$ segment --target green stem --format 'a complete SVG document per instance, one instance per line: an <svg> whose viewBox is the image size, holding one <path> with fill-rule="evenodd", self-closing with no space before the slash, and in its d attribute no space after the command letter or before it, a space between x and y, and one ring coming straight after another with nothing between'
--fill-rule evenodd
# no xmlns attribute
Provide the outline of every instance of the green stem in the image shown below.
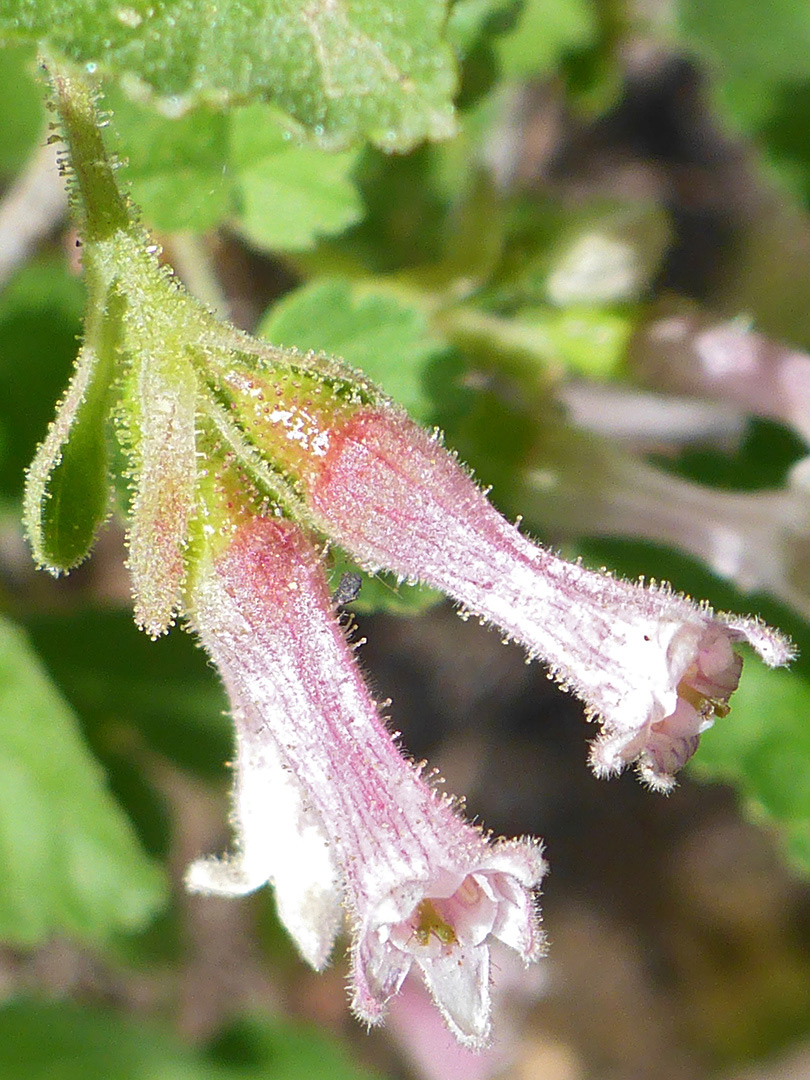
<svg viewBox="0 0 810 1080"><path fill-rule="evenodd" d="M119 189L114 172L114 165L106 150L101 134L97 103L99 92L96 86L73 66L69 66L50 54L41 54L41 61L49 74L52 90L52 98L68 149L72 190L83 216L85 241L101 241L120 231L131 232L135 223L127 200Z"/></svg>

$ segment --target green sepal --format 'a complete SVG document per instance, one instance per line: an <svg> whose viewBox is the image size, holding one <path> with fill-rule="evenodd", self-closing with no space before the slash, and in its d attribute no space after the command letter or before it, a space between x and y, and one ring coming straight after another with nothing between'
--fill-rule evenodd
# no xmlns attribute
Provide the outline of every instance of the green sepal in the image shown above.
<svg viewBox="0 0 810 1080"><path fill-rule="evenodd" d="M135 601L135 620L139 627L154 638L169 630L180 607L182 587L186 572L184 553L190 520L194 512L197 470L196 447L196 382L194 370L168 344L165 355L155 349L136 358L130 378L130 389L122 401L122 413L131 413L127 418L135 492L130 506L129 563Z"/></svg>
<svg viewBox="0 0 810 1080"><path fill-rule="evenodd" d="M68 571L80 563L89 553L99 529L107 517L110 500L107 422L112 403L112 385L121 330L124 300L112 290L102 311L90 320L85 343L80 351L73 376L44 441L40 445L27 474L24 501L24 522L36 563L55 574Z"/></svg>

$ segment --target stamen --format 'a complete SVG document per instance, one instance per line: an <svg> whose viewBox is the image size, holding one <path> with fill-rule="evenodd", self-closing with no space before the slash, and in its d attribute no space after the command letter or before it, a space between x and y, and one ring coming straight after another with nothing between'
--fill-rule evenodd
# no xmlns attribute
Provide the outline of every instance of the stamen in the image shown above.
<svg viewBox="0 0 810 1080"><path fill-rule="evenodd" d="M414 914L415 918L414 935L418 943L423 946L428 946L431 934L433 933L442 945L456 945L458 940L455 932L451 925L444 920L439 913L432 899L424 899L416 908Z"/></svg>

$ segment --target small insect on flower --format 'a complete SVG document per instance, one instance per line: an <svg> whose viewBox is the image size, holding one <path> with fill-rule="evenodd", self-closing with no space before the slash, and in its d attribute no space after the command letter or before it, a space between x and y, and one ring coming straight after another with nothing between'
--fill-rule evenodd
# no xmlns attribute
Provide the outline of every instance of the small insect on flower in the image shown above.
<svg viewBox="0 0 810 1080"><path fill-rule="evenodd" d="M359 594L362 584L362 578L360 574L352 572L347 572L342 574L336 589L333 595L333 602L338 607L344 606L354 601Z"/></svg>

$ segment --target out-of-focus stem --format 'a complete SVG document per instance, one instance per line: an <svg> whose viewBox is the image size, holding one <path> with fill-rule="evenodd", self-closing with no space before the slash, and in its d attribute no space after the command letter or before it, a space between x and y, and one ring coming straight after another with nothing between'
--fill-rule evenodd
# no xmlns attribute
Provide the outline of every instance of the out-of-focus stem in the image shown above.
<svg viewBox="0 0 810 1080"><path fill-rule="evenodd" d="M756 332L742 320L721 321L697 310L684 310L651 322L637 334L630 352L631 364L650 385L662 390L712 398L743 407L747 412L777 420L793 428L806 442L810 443L810 355Z"/></svg>
<svg viewBox="0 0 810 1080"><path fill-rule="evenodd" d="M797 482L780 489L752 492L734 492L711 488L676 477L607 441L549 420L544 426L544 441L535 463L526 469L512 499L533 526L561 537L603 536L639 538L669 546L700 559L715 572L745 591L764 591L780 599L808 618L810 611L810 491Z"/></svg>

